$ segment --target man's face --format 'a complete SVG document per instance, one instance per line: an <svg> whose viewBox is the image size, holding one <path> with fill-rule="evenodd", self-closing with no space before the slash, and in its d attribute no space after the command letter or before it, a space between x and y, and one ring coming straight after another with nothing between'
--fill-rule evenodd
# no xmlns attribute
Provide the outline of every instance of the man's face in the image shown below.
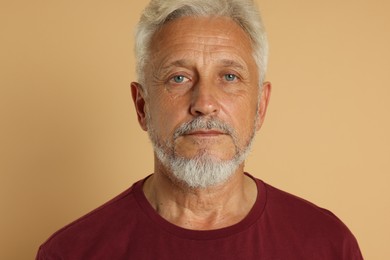
<svg viewBox="0 0 390 260"><path fill-rule="evenodd" d="M168 23L154 35L151 48L151 54L145 69L145 85L148 95L138 92L138 104L135 96L136 105L140 123L144 130L152 131L152 141L157 143L160 148L177 157L188 159L204 156L216 161L226 161L234 159L241 152L246 149L256 130L260 128L268 97L268 86L266 95L262 95L260 101L259 77L249 37L235 22L228 18L192 17L185 17ZM195 119L199 119L200 124L192 124L188 129L182 125ZM210 124L209 120L214 120L218 123Z"/></svg>

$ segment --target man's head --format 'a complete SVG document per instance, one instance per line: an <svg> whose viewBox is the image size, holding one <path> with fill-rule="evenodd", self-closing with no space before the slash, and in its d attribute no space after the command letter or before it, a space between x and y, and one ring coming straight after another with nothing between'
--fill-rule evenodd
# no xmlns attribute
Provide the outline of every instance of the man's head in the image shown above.
<svg viewBox="0 0 390 260"><path fill-rule="evenodd" d="M249 20L239 20L247 15L255 15L254 8L246 1L210 1L211 3L202 0L182 1L151 1L140 23L137 42L140 83L132 83L132 93L141 127L148 132L155 149L157 170L166 173L172 180L185 183L188 187L203 188L223 183L240 167L249 151L256 131L262 124L269 96L269 83L260 84L265 72L259 64L266 64L266 58L262 56L259 62L257 54L264 52L267 47L256 45L256 38L249 32L257 32L253 28L262 28L259 17L255 16L256 20L252 26ZM260 29L261 39L265 39L264 32ZM144 39L144 48L140 39Z"/></svg>

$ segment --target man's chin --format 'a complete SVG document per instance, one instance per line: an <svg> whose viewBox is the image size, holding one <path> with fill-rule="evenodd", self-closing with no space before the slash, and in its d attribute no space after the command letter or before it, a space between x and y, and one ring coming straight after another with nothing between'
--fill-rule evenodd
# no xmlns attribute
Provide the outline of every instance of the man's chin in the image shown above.
<svg viewBox="0 0 390 260"><path fill-rule="evenodd" d="M174 157L177 158L185 160L195 160L200 162L209 163L215 163L228 162L234 160L234 159L237 155L235 154L229 155L225 153L223 154L208 150L196 150L198 151L191 152L187 152L183 154L177 153L175 153Z"/></svg>
<svg viewBox="0 0 390 260"><path fill-rule="evenodd" d="M180 142L176 142L173 147L174 155L180 157L190 159L194 159L202 157L208 157L214 159L223 161L230 160L236 156L237 151L237 147L228 139L229 142L225 141L224 143L218 142L206 141L199 143L192 143L188 144L188 143L182 141Z"/></svg>
<svg viewBox="0 0 390 260"><path fill-rule="evenodd" d="M184 184L190 188L207 188L219 185L224 183L235 173L239 166L239 162L235 159L229 160L221 160L220 158L216 158L207 154L203 154L202 156L197 156L194 158L175 157L165 161L166 168L167 166L175 179Z"/></svg>

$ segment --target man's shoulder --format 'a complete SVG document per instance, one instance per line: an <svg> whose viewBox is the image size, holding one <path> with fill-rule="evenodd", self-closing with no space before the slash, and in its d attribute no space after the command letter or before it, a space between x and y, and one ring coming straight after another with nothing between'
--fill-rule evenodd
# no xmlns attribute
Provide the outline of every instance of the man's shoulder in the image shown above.
<svg viewBox="0 0 390 260"><path fill-rule="evenodd" d="M361 259L360 251L355 237L345 224L334 214L330 211L315 204L307 200L279 189L267 184L263 184L266 190L267 201L263 216L262 217L264 222L267 223L267 231L269 227L278 241L284 241L289 244L295 241L300 241L301 245L305 245L309 248L316 248L313 252L313 258L322 251L332 248L336 251L339 251L337 255L345 254L347 252L351 255L355 255L357 259Z"/></svg>
<svg viewBox="0 0 390 260"><path fill-rule="evenodd" d="M134 195L136 187L142 181L139 181L129 188L104 204L62 228L53 234L40 248L39 254L44 254L44 251L56 252L65 251L69 248L92 241L97 242L103 238L108 240L112 234L117 234L120 230L132 228L131 225L136 225L135 216L140 213L136 209L138 205Z"/></svg>
<svg viewBox="0 0 390 260"><path fill-rule="evenodd" d="M337 216L329 210L319 206L312 202L308 200L265 183L264 185L266 189L267 203L267 210L270 210L276 213L279 213L285 216L284 214L288 215L289 219L300 219L304 218L306 222L311 219L315 222L321 221L322 222L324 221L334 223L340 225L345 226Z"/></svg>

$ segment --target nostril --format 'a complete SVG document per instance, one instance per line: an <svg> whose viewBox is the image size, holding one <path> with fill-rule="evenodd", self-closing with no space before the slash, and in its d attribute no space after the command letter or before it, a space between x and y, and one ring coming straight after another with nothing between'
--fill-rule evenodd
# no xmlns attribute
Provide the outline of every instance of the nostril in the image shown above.
<svg viewBox="0 0 390 260"><path fill-rule="evenodd" d="M216 102L214 101L205 101L201 102L198 100L197 102L193 102L190 109L191 114L195 116L203 115L207 115L214 114L218 112L218 106Z"/></svg>

